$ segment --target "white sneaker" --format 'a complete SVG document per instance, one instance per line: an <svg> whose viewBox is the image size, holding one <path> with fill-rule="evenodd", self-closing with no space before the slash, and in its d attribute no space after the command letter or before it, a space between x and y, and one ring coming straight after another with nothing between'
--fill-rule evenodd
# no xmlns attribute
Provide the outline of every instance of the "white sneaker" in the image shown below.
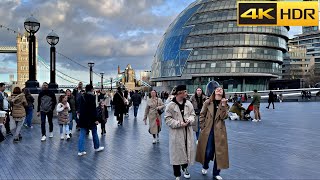
<svg viewBox="0 0 320 180"><path fill-rule="evenodd" d="M104 147L100 147L97 149L94 150L97 152L99 152L104 150Z"/></svg>
<svg viewBox="0 0 320 180"><path fill-rule="evenodd" d="M198 145L198 139L196 142L196 145Z"/></svg>
<svg viewBox="0 0 320 180"><path fill-rule="evenodd" d="M176 177L175 180L180 180L180 177Z"/></svg>
<svg viewBox="0 0 320 180"><path fill-rule="evenodd" d="M261 119L257 120L260 122L261 122Z"/></svg>
<svg viewBox="0 0 320 180"><path fill-rule="evenodd" d="M86 152L78 152L78 156L81 156L86 155Z"/></svg>
<svg viewBox="0 0 320 180"><path fill-rule="evenodd" d="M191 177L190 173L189 173L187 168L183 170L184 174L184 176L187 180L188 179Z"/></svg>
<svg viewBox="0 0 320 180"><path fill-rule="evenodd" d="M49 138L53 138L53 132L50 132Z"/></svg>
<svg viewBox="0 0 320 180"><path fill-rule="evenodd" d="M60 139L63 140L65 139L63 134L62 134Z"/></svg>
<svg viewBox="0 0 320 180"><path fill-rule="evenodd" d="M154 138L152 142L153 144L157 144L155 143L157 142L155 138Z"/></svg>
<svg viewBox="0 0 320 180"><path fill-rule="evenodd" d="M41 141L46 141L46 136L44 136L46 135L42 136Z"/></svg>
<svg viewBox="0 0 320 180"><path fill-rule="evenodd" d="M66 136L67 141L68 140L70 139L70 135L68 133Z"/></svg>
<svg viewBox="0 0 320 180"><path fill-rule="evenodd" d="M253 118L252 122L258 122L258 120L254 119Z"/></svg>
<svg viewBox="0 0 320 180"><path fill-rule="evenodd" d="M202 170L202 174L205 175L206 175L208 170L203 168Z"/></svg>
<svg viewBox="0 0 320 180"><path fill-rule="evenodd" d="M214 179L219 180L223 180L223 178L219 175L214 177L216 178Z"/></svg>
<svg viewBox="0 0 320 180"><path fill-rule="evenodd" d="M157 143L161 142L160 141L158 137L157 139Z"/></svg>

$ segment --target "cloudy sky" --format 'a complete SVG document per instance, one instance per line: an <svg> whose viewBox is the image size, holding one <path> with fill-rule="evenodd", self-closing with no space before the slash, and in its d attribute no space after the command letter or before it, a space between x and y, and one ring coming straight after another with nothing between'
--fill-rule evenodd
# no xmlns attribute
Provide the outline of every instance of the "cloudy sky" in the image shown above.
<svg viewBox="0 0 320 180"><path fill-rule="evenodd" d="M0 0L0 25L4 25L20 32L24 31L23 24L24 20L32 14L41 23L41 27L37 35L39 46L39 55L49 62L49 46L46 41L47 34L53 30L60 36L60 41L57 46L57 51L85 66L90 61L95 62L94 72L105 72L107 78L116 74L118 64L123 70L127 64L131 64L134 69L138 71L151 69L152 60L159 42L166 29L178 14L194 0L45 0ZM64 72L84 81L88 83L88 70L72 62L63 56L57 55L57 68ZM16 79L16 54L0 54L0 81L8 81L10 74L15 74ZM15 46L16 34L4 28L0 28L0 45L6 45ZM49 81L49 72L40 72L40 74L47 74L43 77L38 77L40 82L45 80ZM301 28L297 27L292 29L290 33L291 35L300 33ZM95 81L99 80L99 76L94 76Z"/></svg>

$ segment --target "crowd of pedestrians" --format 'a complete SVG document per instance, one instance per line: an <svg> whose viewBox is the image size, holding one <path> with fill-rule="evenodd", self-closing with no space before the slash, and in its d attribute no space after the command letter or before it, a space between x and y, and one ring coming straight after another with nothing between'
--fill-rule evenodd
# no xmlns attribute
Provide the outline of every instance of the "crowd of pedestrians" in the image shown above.
<svg viewBox="0 0 320 180"><path fill-rule="evenodd" d="M233 104L231 108L229 108L224 89L216 82L207 87L206 91L198 87L189 99L186 85L180 85L174 88L170 94L164 91L159 93L155 90L151 91L147 99L143 119L145 125L149 125L148 132L153 136L152 143L156 144L160 142L159 135L162 128L162 118L164 114L164 120L169 129L169 149L170 163L173 168L173 175L179 180L182 172L185 178L190 178L191 176L188 169L194 162L198 162L202 164L201 174L207 175L209 167L209 162L213 161L212 173L215 179L223 179L220 175L220 170L229 168L229 163L227 133L225 121L229 116L229 111L238 115L240 120L244 118L241 112L245 110L240 102L247 102L247 95L236 95L232 98ZM54 126L53 120L54 112L57 113L58 124L60 129L60 140L68 140L72 138L74 123L79 132L78 136L78 156L83 156L87 154L85 147L86 138L91 130L94 151L99 152L104 150L104 147L100 145L98 134L98 126L100 123L101 131L101 135L106 135L106 124L108 120L110 109L112 109L120 127L124 124L124 116L129 116L129 107L133 106L133 111L134 119L137 119L139 107L146 94L138 91L129 91L119 86L115 93L107 92L103 90L99 94L95 94L94 89L91 85L86 85L84 89L81 81L74 90L67 89L65 94L60 95L57 103L55 93L49 90L47 82L42 84L42 89L38 97L36 111L41 120L41 141L45 142L47 137L46 122L49 122L49 139L54 136L53 132ZM6 135L12 135L10 128L10 115L16 126L14 134L14 143L20 142L22 138L21 129L24 126L31 129L34 105L35 100L27 89L22 90L18 87L14 88L12 95L9 97L4 91L4 84L0 82L0 129L4 124L6 129ZM261 121L260 106L261 95L254 89L253 97L250 105L253 107L254 115L253 123ZM269 104L267 108L272 104L274 109L274 95L270 90L269 97ZM5 137L0 130L0 141L4 141Z"/></svg>

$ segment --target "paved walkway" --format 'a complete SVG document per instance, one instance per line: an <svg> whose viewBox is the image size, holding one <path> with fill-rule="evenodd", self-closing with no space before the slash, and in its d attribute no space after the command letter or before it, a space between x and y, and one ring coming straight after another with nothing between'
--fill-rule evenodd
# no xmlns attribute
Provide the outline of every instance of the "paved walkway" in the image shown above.
<svg viewBox="0 0 320 180"><path fill-rule="evenodd" d="M40 142L41 134L39 125L35 125L33 129L22 129L23 141L14 145L12 136L0 144L0 179L130 179L173 179L172 167L169 163L168 146L168 129L165 125L160 135L160 144L152 145L152 137L148 132L148 127L144 125L142 119L146 102L142 103L137 120L133 119L133 110L130 108L130 117L125 119L123 127L118 127L112 115L107 124L107 135L100 138L102 145L106 147L105 151L98 153L94 153L91 134L87 139L86 156L82 157L77 157L77 148L78 132L74 132L74 137L68 142L59 140L59 130L56 119L54 123L54 131L55 137L44 142ZM320 103L309 102L311 103L276 103L276 109L265 110L265 104L261 105L263 121L259 123L232 121L227 121L227 125L230 160L230 169L222 171L221 175L226 179L320 179L320 156L319 152L320 146L320 119ZM212 179L212 163L210 163L210 170L207 176L201 176L201 164L197 163L190 167L191 179Z"/></svg>

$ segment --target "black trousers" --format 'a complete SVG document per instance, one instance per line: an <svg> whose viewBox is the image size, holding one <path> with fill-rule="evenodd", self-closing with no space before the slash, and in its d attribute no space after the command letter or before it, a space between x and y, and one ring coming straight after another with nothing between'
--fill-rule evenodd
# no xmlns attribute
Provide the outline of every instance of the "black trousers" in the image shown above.
<svg viewBox="0 0 320 180"><path fill-rule="evenodd" d="M122 126L123 120L123 113L119 113L118 115L117 113L117 118L118 124L121 124Z"/></svg>
<svg viewBox="0 0 320 180"><path fill-rule="evenodd" d="M186 169L188 166L188 164L184 164L182 165L173 165L174 176L176 177L180 177L181 175L181 167L183 170Z"/></svg>
<svg viewBox="0 0 320 180"><path fill-rule="evenodd" d="M269 108L271 103L272 103L273 107L274 110L274 102L272 101L270 101L267 108Z"/></svg>
<svg viewBox="0 0 320 180"><path fill-rule="evenodd" d="M7 118L6 116L6 121L5 125L6 133L7 133L11 132L10 127L10 120L9 111L5 111L8 112L6 114Z"/></svg>

